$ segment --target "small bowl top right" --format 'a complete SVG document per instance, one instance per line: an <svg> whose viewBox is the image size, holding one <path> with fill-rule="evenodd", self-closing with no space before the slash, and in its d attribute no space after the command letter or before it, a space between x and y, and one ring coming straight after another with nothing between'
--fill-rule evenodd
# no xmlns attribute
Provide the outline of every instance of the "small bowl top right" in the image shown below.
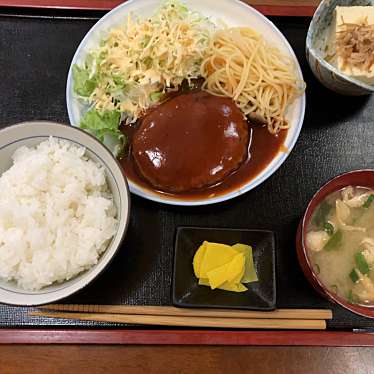
<svg viewBox="0 0 374 374"><path fill-rule="evenodd" d="M365 37L370 41L369 52L367 45L363 47L368 54L373 56L374 40L373 36L374 30L374 0L322 0L314 15L309 27L306 42L306 56L311 69L318 80L329 89L343 95L352 96L366 95L374 93L374 64L365 64L369 59L363 57L361 67L359 61L356 65L355 57L350 52L361 53L357 48L366 44ZM352 31L359 36L357 41L352 36ZM344 34L351 32L350 36L345 39ZM336 7L356 7L354 8L339 8L339 14ZM338 54L336 47L338 41L340 48ZM356 26L356 31L349 29ZM349 39L349 45L344 45Z"/></svg>

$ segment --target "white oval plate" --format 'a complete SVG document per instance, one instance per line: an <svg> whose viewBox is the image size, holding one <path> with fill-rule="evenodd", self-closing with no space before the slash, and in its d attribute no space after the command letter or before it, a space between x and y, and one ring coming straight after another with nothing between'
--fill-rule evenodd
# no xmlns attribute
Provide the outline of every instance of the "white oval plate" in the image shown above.
<svg viewBox="0 0 374 374"><path fill-rule="evenodd" d="M264 16L253 8L237 0L185 0L186 4L192 9L196 10L216 21L221 20L230 27L235 26L249 26L264 35L267 40L275 44L293 59L297 68L298 79L303 79L302 73L296 57L289 43L275 25ZM108 29L119 26L124 23L129 12L142 17L151 16L160 4L160 0L131 0L113 9L95 24L87 34L80 44L72 60L68 75L66 93L67 107L70 123L74 126L78 126L81 117L86 109L75 97L73 91L72 66L76 63L80 64L84 62L87 53L98 45L99 41L105 36ZM254 178L239 188L230 192L210 198L188 200L160 194L144 188L129 180L130 191L145 198L158 202L176 205L202 205L220 202L233 198L251 190L271 176L284 162L296 143L303 123L305 108L305 94L297 99L288 110L287 116L290 126L285 142L288 152L280 152L265 169Z"/></svg>

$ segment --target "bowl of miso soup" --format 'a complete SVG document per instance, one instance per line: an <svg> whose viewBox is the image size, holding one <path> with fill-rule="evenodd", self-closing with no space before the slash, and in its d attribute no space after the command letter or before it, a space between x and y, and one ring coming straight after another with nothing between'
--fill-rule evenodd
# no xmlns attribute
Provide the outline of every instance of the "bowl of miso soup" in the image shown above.
<svg viewBox="0 0 374 374"><path fill-rule="evenodd" d="M355 313L368 317L374 318L374 170L359 170L346 173L338 176L327 183L314 195L307 208L298 230L297 239L297 255L304 274L316 290L331 301L335 302Z"/></svg>

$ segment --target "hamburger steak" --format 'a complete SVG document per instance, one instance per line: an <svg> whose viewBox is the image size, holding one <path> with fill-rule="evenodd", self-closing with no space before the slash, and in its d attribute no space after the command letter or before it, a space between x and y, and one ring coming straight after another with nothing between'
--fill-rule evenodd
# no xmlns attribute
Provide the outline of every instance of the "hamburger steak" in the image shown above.
<svg viewBox="0 0 374 374"><path fill-rule="evenodd" d="M146 115L143 119L133 138L132 145L132 152L138 171L148 182L161 191L176 193L186 192L217 184L230 174L235 171L248 156L249 137L248 126L241 111L230 98L214 96L203 91L193 91L188 93L179 95L161 104Z"/></svg>

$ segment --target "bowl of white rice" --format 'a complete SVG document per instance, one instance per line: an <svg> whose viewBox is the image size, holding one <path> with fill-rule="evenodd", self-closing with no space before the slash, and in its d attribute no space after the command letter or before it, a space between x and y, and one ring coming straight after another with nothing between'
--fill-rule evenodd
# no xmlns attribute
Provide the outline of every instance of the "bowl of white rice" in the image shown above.
<svg viewBox="0 0 374 374"><path fill-rule="evenodd" d="M82 289L100 274L110 262L119 248L125 235L129 219L130 203L129 191L126 179L117 161L106 147L89 134L79 129L66 125L43 121L19 123L0 130L0 303L19 305L37 305L54 302L70 295Z"/></svg>

